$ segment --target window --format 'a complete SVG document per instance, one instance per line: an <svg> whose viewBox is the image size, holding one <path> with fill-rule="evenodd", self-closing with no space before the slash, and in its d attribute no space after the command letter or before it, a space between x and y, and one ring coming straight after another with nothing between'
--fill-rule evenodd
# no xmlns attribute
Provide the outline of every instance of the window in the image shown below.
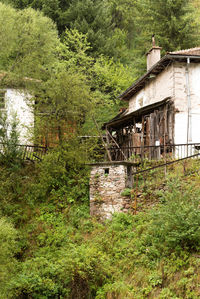
<svg viewBox="0 0 200 299"><path fill-rule="evenodd" d="M0 90L0 109L5 109L5 92L7 91L3 90Z"/></svg>
<svg viewBox="0 0 200 299"><path fill-rule="evenodd" d="M109 168L105 168L104 170L104 174L107 175L109 174Z"/></svg>

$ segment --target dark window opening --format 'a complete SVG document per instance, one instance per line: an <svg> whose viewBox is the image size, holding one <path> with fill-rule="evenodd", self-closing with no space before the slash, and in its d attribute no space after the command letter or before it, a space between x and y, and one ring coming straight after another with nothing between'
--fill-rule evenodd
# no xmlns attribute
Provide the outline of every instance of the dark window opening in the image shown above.
<svg viewBox="0 0 200 299"><path fill-rule="evenodd" d="M109 168L105 168L104 170L104 174L109 174Z"/></svg>

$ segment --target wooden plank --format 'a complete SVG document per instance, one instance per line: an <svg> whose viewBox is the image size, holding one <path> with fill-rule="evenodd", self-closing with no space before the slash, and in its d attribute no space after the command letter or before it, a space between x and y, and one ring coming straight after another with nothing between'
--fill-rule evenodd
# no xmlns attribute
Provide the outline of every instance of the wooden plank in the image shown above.
<svg viewBox="0 0 200 299"><path fill-rule="evenodd" d="M145 131L144 125L145 127L144 118L144 114L142 117L142 127L141 142L141 148L142 146L141 151L141 158L143 161L144 157L144 129Z"/></svg>
<svg viewBox="0 0 200 299"><path fill-rule="evenodd" d="M154 146L155 144L154 128L154 113L151 113L150 116L150 146ZM154 148L151 148L149 152L150 156L149 154L149 159L153 159L154 157Z"/></svg>
<svg viewBox="0 0 200 299"><path fill-rule="evenodd" d="M148 117L150 116L146 117L146 133L145 142L145 146L150 146L150 117ZM150 157L150 153L149 149L145 149L145 154L148 156L146 157Z"/></svg>
<svg viewBox="0 0 200 299"><path fill-rule="evenodd" d="M154 145L159 145L159 134L160 136L159 132L160 130L159 123L159 112L160 111L156 110L154 112L154 128L155 132L154 141ZM160 147L158 146L159 147L155 147L154 156L155 154L155 159L159 160L160 158Z"/></svg>

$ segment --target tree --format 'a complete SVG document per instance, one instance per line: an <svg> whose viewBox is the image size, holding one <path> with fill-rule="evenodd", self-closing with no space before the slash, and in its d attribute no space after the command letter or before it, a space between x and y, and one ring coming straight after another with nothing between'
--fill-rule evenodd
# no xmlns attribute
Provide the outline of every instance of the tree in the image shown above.
<svg viewBox="0 0 200 299"><path fill-rule="evenodd" d="M193 21L193 10L189 0L165 0L167 1L159 0L156 1L152 0L143 0L138 7L139 7L144 14L140 19L139 22L142 26L140 26L143 37L147 40L151 41L151 35L154 34L156 35L158 42L165 52L177 50L195 46L198 41L197 36L194 36L195 30L196 30Z"/></svg>
<svg viewBox="0 0 200 299"><path fill-rule="evenodd" d="M197 46L199 42L198 27L197 23L194 22L193 15L194 11L190 0L165 0L167 1L159 0L141 0L137 2L137 10L135 22L136 26L135 45L136 45L133 51L134 55L133 63L137 71L138 75L140 75L146 71L145 53L152 47L151 37L154 33L156 37L156 44L162 47L162 54L166 54L166 52L189 48Z"/></svg>
<svg viewBox="0 0 200 299"><path fill-rule="evenodd" d="M32 9L26 9L22 11L18 11L5 4L0 3L0 69L7 72L15 73L15 76L28 77L39 79L46 79L49 72L55 63L56 59L56 49L59 43L56 28L50 19L44 16L39 12Z"/></svg>
<svg viewBox="0 0 200 299"><path fill-rule="evenodd" d="M90 89L90 94L91 102L90 108L92 111L86 115L87 120L87 116L95 115L100 122L100 124L108 120L118 112L120 107L125 104L116 98L123 92L123 90L133 82L133 72L130 68L126 67L121 63L102 55L95 59L95 58L91 56L89 51L91 47L86 35L79 32L75 29L71 30L66 30L64 37L63 37L59 53L60 63L64 66L66 70L72 68L77 72L81 73ZM93 125L91 121L83 126L88 128L87 130L91 132Z"/></svg>
<svg viewBox="0 0 200 299"><path fill-rule="evenodd" d="M80 0L75 0L70 4L69 8L66 13L66 24L68 28L74 28L86 35L91 46L90 52L95 56L100 54L104 54L110 56L120 57L121 53L120 49L122 49L125 40L125 36L123 32L117 28L113 22L111 12L109 7L106 1L96 0L97 1L87 0L86 1Z"/></svg>
<svg viewBox="0 0 200 299"><path fill-rule="evenodd" d="M99 0L72 0L68 1L56 0L3 0L4 2L12 4L16 8L25 9L23 8L30 7L42 11L45 15L49 17L56 23L60 36L64 33L66 29L76 29L80 32L88 35L88 40L91 45L90 52L95 57L102 54L119 59L125 60L127 55L126 50L126 31L116 25L112 13L112 9L108 0L103 1Z"/></svg>
<svg viewBox="0 0 200 299"><path fill-rule="evenodd" d="M36 10L41 10L45 15L53 20L56 24L60 34L65 31L66 27L65 17L66 11L69 7L70 3L70 1L56 0L2 0L1 2L12 5L15 8L19 9L32 8Z"/></svg>
<svg viewBox="0 0 200 299"><path fill-rule="evenodd" d="M126 44L128 49L132 49L134 40L137 33L136 21L137 9L137 0L110 0L109 3L111 11L113 21L114 21L116 27L126 32Z"/></svg>
<svg viewBox="0 0 200 299"><path fill-rule="evenodd" d="M75 73L73 69L67 71L59 69L59 72L53 74L49 80L42 85L42 94L40 94L40 99L37 106L37 112L39 112L39 123L38 121L39 135L43 129L43 134L46 138L48 143L56 140L60 143L69 139L73 135L78 133L80 125L84 122L85 115L88 110L90 110L90 101L89 103L90 93L89 88L86 83L83 76L79 73L80 74Z"/></svg>

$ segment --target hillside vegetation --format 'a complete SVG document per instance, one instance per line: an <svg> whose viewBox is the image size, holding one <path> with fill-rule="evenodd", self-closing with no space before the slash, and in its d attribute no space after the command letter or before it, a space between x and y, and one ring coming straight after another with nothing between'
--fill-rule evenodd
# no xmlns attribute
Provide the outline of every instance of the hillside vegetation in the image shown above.
<svg viewBox="0 0 200 299"><path fill-rule="evenodd" d="M199 288L200 242L200 194L199 187L200 179L198 173L200 162L196 161L188 162L186 174L176 174L176 168L169 170L166 180L160 175L152 173L151 180L146 178L146 187L139 181L141 211L135 215L127 214L116 214L111 221L100 223L89 216L88 170L80 162L78 157L74 157L69 148L62 148L53 153L49 153L41 163L13 167L1 163L0 210L1 215L0 228L1 243L0 248L0 298L118 298L199 298L200 294ZM150 199L152 208L147 205Z"/></svg>
<svg viewBox="0 0 200 299"><path fill-rule="evenodd" d="M24 163L18 157L16 124L10 124L0 114L0 142L5 141L0 157L0 299L11 298L23 298L44 299L48 298L91 299L159 298L190 299L200 298L200 217L199 160L189 161L185 170L185 164L169 167L166 178L162 169L138 176L138 186L123 192L128 196L132 196L133 206L137 202L136 214L116 214L111 221L99 222L89 214L89 168L86 164L85 151L91 160L102 155L102 151L98 149L99 139L86 139L85 144L81 142L80 136L87 135L93 136L99 134L99 127L118 113L119 109L127 105L119 100L118 96L146 71L145 54L152 46L151 35L156 34L156 44L161 46L163 55L168 51L173 51L200 45L200 3L196 0L39 0L0 0L0 87L4 89L9 87L27 90L32 96L35 115L33 144L49 145L52 141L55 146L55 150L49 150L43 161L36 163Z"/></svg>

